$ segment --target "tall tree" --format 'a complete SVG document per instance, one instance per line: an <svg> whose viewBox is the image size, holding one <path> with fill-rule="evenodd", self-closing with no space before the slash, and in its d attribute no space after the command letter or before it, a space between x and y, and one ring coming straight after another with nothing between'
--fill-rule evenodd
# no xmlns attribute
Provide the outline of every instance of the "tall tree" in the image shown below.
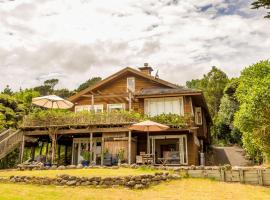
<svg viewBox="0 0 270 200"><path fill-rule="evenodd" d="M208 105L211 116L214 118L218 112L220 104L221 99L223 95L223 91L225 87L229 80L226 74L215 66L213 66L209 72L203 76L203 78L199 80L197 79L186 82L186 86L192 88L199 89L203 91Z"/></svg>
<svg viewBox="0 0 270 200"><path fill-rule="evenodd" d="M75 90L78 92L83 90L87 88L96 84L102 80L102 78L100 77L94 77L87 80L87 81L79 85L79 87Z"/></svg>
<svg viewBox="0 0 270 200"><path fill-rule="evenodd" d="M5 94L11 95L13 93L9 85L6 85L6 86L2 93Z"/></svg>
<svg viewBox="0 0 270 200"><path fill-rule="evenodd" d="M252 7L253 9L257 9L261 8L270 9L270 0L256 0L256 1L252 3ZM270 12L267 12L267 16L266 14L265 18L269 18L270 20Z"/></svg>
<svg viewBox="0 0 270 200"><path fill-rule="evenodd" d="M239 111L235 114L234 124L240 129L243 134L243 144L247 152L254 158L260 159L260 154L266 163L270 163L270 94L269 90L270 80L270 61L268 60L266 61L262 61L258 63L248 67L243 70L239 79L239 86L237 87L236 94L237 99L240 104Z"/></svg>

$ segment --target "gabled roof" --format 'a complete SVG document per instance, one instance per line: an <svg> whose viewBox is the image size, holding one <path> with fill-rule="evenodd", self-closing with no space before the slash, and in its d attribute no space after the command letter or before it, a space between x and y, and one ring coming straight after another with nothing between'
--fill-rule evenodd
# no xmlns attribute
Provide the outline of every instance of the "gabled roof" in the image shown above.
<svg viewBox="0 0 270 200"><path fill-rule="evenodd" d="M171 88L181 88L181 87L161 79L148 75L130 67L127 67L110 76L104 79L95 85L87 88L81 91L70 97L69 98L70 101L74 101L80 97L82 95L86 94L99 87L115 79L121 75L127 72L130 72L137 75L155 82Z"/></svg>
<svg viewBox="0 0 270 200"><path fill-rule="evenodd" d="M183 87L178 87L180 88L146 88L141 90L138 94L138 95L142 96L155 95L172 94L201 94L202 92L201 90L197 90Z"/></svg>

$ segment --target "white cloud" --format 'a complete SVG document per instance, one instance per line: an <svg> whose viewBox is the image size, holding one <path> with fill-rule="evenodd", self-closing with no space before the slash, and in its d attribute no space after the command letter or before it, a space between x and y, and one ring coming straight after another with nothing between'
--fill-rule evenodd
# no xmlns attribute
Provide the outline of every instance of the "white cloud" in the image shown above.
<svg viewBox="0 0 270 200"><path fill-rule="evenodd" d="M24 1L0 1L0 41L0 69L1 75L0 90L8 84L15 89L35 86L43 82L47 78L59 78L61 87L74 88L90 77L97 76L104 77L126 66L140 66L145 62L149 62L155 69L159 69L160 77L180 84L192 78L199 78L214 65L221 68L231 76L237 76L244 67L260 60L269 58L270 42L270 21L263 19L263 13L250 9L250 0L191 0L187 1L179 0L150 0L146 1L126 0L109 1L101 0L82 0L78 1L50 0L26 0Z"/></svg>

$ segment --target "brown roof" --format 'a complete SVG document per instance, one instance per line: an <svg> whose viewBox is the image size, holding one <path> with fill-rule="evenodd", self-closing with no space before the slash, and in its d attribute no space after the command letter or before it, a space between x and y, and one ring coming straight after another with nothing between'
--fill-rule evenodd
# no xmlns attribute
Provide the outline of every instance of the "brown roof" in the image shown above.
<svg viewBox="0 0 270 200"><path fill-rule="evenodd" d="M138 94L138 95L143 96L154 95L171 94L191 94L195 93L197 94L201 94L202 92L201 90L197 90L183 87L180 87L176 88L154 88L142 89Z"/></svg>
<svg viewBox="0 0 270 200"><path fill-rule="evenodd" d="M104 84L108 83L108 82L113 80L118 77L122 74L128 72L129 72L133 73L150 80L161 84L168 87L173 88L178 88L180 87L176 85L161 79L153 77L153 76L148 75L130 67L127 67L110 76L104 79L95 85L87 88L81 91L70 97L69 96L69 100L73 102L74 101L80 97L80 96L92 91L93 90L103 85Z"/></svg>

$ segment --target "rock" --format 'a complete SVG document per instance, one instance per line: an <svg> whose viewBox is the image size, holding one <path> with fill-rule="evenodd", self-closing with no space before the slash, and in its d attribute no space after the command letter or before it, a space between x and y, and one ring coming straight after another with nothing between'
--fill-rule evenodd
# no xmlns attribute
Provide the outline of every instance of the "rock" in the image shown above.
<svg viewBox="0 0 270 200"><path fill-rule="evenodd" d="M76 180L72 180L67 182L66 181L66 185L71 186L76 185L77 181Z"/></svg>
<svg viewBox="0 0 270 200"><path fill-rule="evenodd" d="M78 169L82 169L83 167L83 165L82 164L78 164L76 168Z"/></svg>
<svg viewBox="0 0 270 200"><path fill-rule="evenodd" d="M126 183L126 186L130 187L134 187L136 183L135 181L130 181Z"/></svg>
<svg viewBox="0 0 270 200"><path fill-rule="evenodd" d="M62 170L66 169L66 167L62 165L57 168L58 170Z"/></svg>
<svg viewBox="0 0 270 200"><path fill-rule="evenodd" d="M68 179L69 181L73 180L76 180L77 177L75 176L69 176Z"/></svg>
<svg viewBox="0 0 270 200"><path fill-rule="evenodd" d="M57 169L57 165L52 165L50 169L53 170Z"/></svg>
<svg viewBox="0 0 270 200"><path fill-rule="evenodd" d="M90 185L90 182L88 181L84 181L86 182L82 182L81 185L84 186Z"/></svg>
<svg viewBox="0 0 270 200"><path fill-rule="evenodd" d="M76 165L69 165L65 168L70 169L76 169Z"/></svg>
<svg viewBox="0 0 270 200"><path fill-rule="evenodd" d="M158 175L156 176L151 180L156 181L160 181L161 180L161 176Z"/></svg>
<svg viewBox="0 0 270 200"><path fill-rule="evenodd" d="M144 189L146 187L142 184L136 184L134 187L134 189Z"/></svg>

